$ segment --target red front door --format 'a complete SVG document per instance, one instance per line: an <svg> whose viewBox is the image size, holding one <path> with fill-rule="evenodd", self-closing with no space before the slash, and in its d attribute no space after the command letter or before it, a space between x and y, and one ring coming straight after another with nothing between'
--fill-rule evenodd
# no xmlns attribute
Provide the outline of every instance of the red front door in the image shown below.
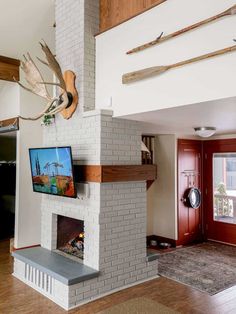
<svg viewBox="0 0 236 314"><path fill-rule="evenodd" d="M204 197L205 227L207 239L209 239L232 244L236 244L236 139L228 139L222 140L205 141L203 145L204 149Z"/></svg>
<svg viewBox="0 0 236 314"><path fill-rule="evenodd" d="M189 207L187 207L185 201L184 203L185 192L188 188L193 187L199 188L201 191L201 175L202 145L201 141L189 140L182 140L182 139L178 141L178 207L178 239L177 244L180 245L187 244L201 240L202 236L201 210L201 206L196 209Z"/></svg>

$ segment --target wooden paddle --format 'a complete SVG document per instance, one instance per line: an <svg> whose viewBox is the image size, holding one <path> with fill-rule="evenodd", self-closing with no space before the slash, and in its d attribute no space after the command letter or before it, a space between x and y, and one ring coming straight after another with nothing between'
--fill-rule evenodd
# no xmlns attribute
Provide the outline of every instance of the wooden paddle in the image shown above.
<svg viewBox="0 0 236 314"><path fill-rule="evenodd" d="M130 83L136 81L142 80L142 79L158 75L167 71L171 69L202 60L210 58L228 53L234 51L236 51L236 45L229 47L206 54L193 58L179 62L174 64L163 66L156 66L124 74L122 77L122 83L125 84Z"/></svg>
<svg viewBox="0 0 236 314"><path fill-rule="evenodd" d="M154 40L139 46L128 51L126 54L130 54L141 51L153 46L161 43L170 39L178 36L182 34L197 28L203 25L205 25L211 22L226 16L235 15L236 13L236 3L235 5L228 9L228 10L221 12L221 13L201 21L197 23L177 31L168 35L162 37L163 33L157 38Z"/></svg>

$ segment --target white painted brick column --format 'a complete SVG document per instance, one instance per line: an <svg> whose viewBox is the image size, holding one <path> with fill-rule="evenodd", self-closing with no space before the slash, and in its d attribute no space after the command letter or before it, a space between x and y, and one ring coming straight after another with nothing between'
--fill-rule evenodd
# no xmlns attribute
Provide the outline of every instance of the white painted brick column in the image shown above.
<svg viewBox="0 0 236 314"><path fill-rule="evenodd" d="M56 24L56 52L57 58L63 70L71 70L75 72L77 77L76 83L79 93L79 112L90 110L93 110L95 106L95 43L94 34L98 32L99 28L99 0L56 0L55 14Z"/></svg>
<svg viewBox="0 0 236 314"><path fill-rule="evenodd" d="M106 165L126 165L124 164L133 165L137 165L141 164L141 130L139 122L122 119L114 118L110 115L102 115L101 118L101 164Z"/></svg>
<svg viewBox="0 0 236 314"><path fill-rule="evenodd" d="M67 286L51 278L53 289L51 294L37 287L37 283L26 280L24 273L28 266L16 261L14 272L16 276L48 297L66 309L72 308L102 296L155 277L157 273L157 261L146 262L146 181L103 184L89 182L89 197L84 199L71 199L44 194L41 207L42 217L41 246L53 251L56 247L57 214L84 221L85 238L84 243L84 264L100 271L100 275L96 278L79 283L75 285ZM136 165L141 164L141 132L139 122L125 120L113 118L111 111L90 110L94 108L94 64L95 60L93 35L98 29L98 0L56 0L56 53L63 70L68 69L73 70L77 76L76 83L79 91L80 103L79 108L70 120L65 120L58 115L55 124L44 128L44 146L71 146L74 163L96 165Z"/></svg>

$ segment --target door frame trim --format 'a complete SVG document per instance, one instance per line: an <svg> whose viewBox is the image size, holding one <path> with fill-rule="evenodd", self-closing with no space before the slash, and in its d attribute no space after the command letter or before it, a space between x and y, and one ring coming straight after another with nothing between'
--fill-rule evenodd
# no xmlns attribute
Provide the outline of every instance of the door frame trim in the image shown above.
<svg viewBox="0 0 236 314"><path fill-rule="evenodd" d="M207 170L209 161L209 154L212 155L215 153L226 152L234 152L236 153L236 138L233 138L229 139L223 139L209 140L203 141L203 176L204 178L210 176L209 171L211 170ZM212 188L212 184L213 176L211 179L211 183L209 183L209 180L203 180L203 187L204 195L203 199L204 207L204 228L205 240L211 239L218 242L226 243L230 245L236 245L236 236L234 241L235 243L231 243L227 241L222 241L217 239L213 239L210 235L208 239L209 219L209 213L207 209L208 203L210 202L208 197L210 192L212 196L213 195ZM231 229L234 225L236 229L236 224L230 224L230 223L226 225L228 226L232 226L230 227ZM209 184L211 184L211 188L209 190ZM234 146L235 147L232 151L232 146ZM216 224L221 223L216 221ZM212 177L213 173L210 172ZM221 222L222 224L227 224L225 223ZM206 189L207 191L209 193L206 193ZM228 149L226 148L229 147Z"/></svg>

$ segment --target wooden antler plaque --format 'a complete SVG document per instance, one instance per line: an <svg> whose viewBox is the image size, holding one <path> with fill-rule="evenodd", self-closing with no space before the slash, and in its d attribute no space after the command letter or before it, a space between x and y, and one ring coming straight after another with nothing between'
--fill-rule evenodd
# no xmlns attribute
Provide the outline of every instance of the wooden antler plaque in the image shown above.
<svg viewBox="0 0 236 314"><path fill-rule="evenodd" d="M69 70L65 71L63 76L66 86L67 93L68 92L72 94L73 98L71 105L67 108L64 109L60 112L62 116L66 119L67 119L71 118L77 107L78 101L78 93L76 89L75 84L76 75L72 71Z"/></svg>

